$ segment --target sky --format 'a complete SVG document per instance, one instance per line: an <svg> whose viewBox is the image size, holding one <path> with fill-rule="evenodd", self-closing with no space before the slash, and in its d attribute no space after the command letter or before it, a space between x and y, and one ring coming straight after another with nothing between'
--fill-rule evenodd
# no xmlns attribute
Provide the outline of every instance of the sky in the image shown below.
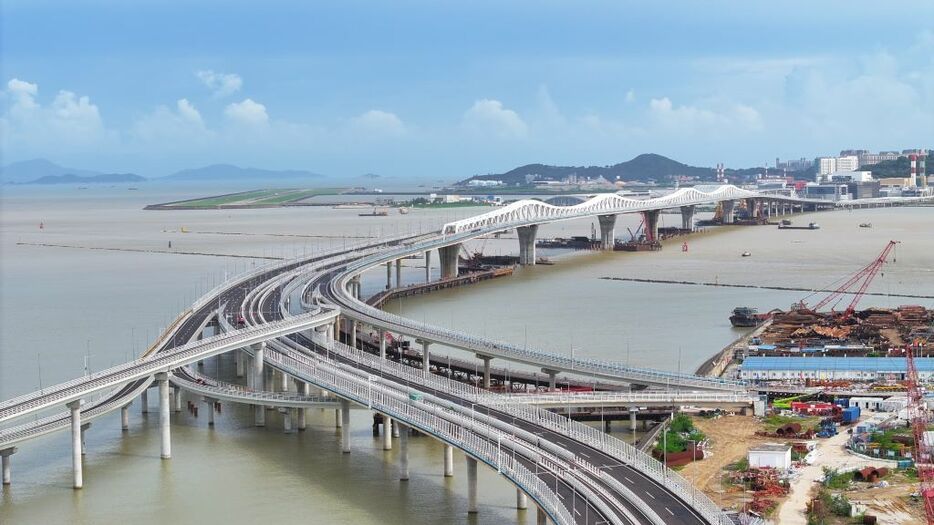
<svg viewBox="0 0 934 525"><path fill-rule="evenodd" d="M760 166L781 159L836 154L842 149L898 149L934 146L934 1L809 1L757 2L721 1L503 1L283 2L206 1L3 0L0 25L0 164L41 157L76 168L157 176L216 162L276 169L303 169L338 177L372 174L445 180L504 171L523 164L608 165L651 151L694 165Z"/></svg>

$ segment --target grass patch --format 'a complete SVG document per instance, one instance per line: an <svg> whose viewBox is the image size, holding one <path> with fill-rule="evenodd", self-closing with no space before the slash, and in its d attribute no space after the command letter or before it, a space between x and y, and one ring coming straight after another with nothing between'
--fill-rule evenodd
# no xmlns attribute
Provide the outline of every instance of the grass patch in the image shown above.
<svg viewBox="0 0 934 525"><path fill-rule="evenodd" d="M805 431L810 428L815 428L820 422L821 418L811 416L807 417L787 416L777 414L773 414L764 418L763 423L765 431L771 433L781 426L791 423L797 423L801 425L802 431Z"/></svg>

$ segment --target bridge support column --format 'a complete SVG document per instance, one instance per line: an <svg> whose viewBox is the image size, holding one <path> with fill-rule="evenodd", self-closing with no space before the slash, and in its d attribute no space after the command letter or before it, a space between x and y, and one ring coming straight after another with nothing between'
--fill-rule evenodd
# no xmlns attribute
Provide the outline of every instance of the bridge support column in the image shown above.
<svg viewBox="0 0 934 525"><path fill-rule="evenodd" d="M266 345L265 341L254 345L253 374L253 391L261 391L265 390L264 355ZM254 405L255 417L255 426L261 427L265 426L265 407L261 404Z"/></svg>
<svg viewBox="0 0 934 525"><path fill-rule="evenodd" d="M341 429L342 427L342 410L343 409L339 408L335 410L335 428L337 429Z"/></svg>
<svg viewBox="0 0 934 525"><path fill-rule="evenodd" d="M442 247L438 249L441 268L441 278L444 279L454 278L458 276L458 257L460 250L462 244L456 244L454 245Z"/></svg>
<svg viewBox="0 0 934 525"><path fill-rule="evenodd" d="M423 372L425 377L428 377L430 374L430 349L429 351L430 342L426 341L422 341L423 363Z"/></svg>
<svg viewBox="0 0 934 525"><path fill-rule="evenodd" d="M537 507L536 524L539 525L547 525L547 515L541 507Z"/></svg>
<svg viewBox="0 0 934 525"><path fill-rule="evenodd" d="M722 218L722 224L732 224L734 221L734 215L735 201L728 200L721 202Z"/></svg>
<svg viewBox="0 0 934 525"><path fill-rule="evenodd" d="M215 424L216 400L214 399L205 397L202 401L206 404L206 408L208 415L208 423L209 427L213 427Z"/></svg>
<svg viewBox="0 0 934 525"><path fill-rule="evenodd" d="M354 277L353 281L354 283L354 297L360 301L362 294L362 286L360 277L359 275Z"/></svg>
<svg viewBox="0 0 934 525"><path fill-rule="evenodd" d="M516 228L519 240L519 264L523 266L531 266L536 264L536 251L535 247L538 225L530 225Z"/></svg>
<svg viewBox="0 0 934 525"><path fill-rule="evenodd" d="M392 261L390 261L386 263L386 288L387 290L391 289L392 269Z"/></svg>
<svg viewBox="0 0 934 525"><path fill-rule="evenodd" d="M283 372L280 373L281 381L281 391L284 392L288 392L289 390L289 377L287 373Z"/></svg>
<svg viewBox="0 0 934 525"><path fill-rule="evenodd" d="M400 428L400 480L405 481L409 480L409 468L408 445L409 436L410 432L408 427L397 423L396 426Z"/></svg>
<svg viewBox="0 0 934 525"><path fill-rule="evenodd" d="M172 390L173 402L173 410L177 413L181 411L181 391L180 387L175 386Z"/></svg>
<svg viewBox="0 0 934 525"><path fill-rule="evenodd" d="M613 250L615 239L615 225L618 215L612 214L610 215L599 215L598 219L600 227L601 250Z"/></svg>
<svg viewBox="0 0 934 525"><path fill-rule="evenodd" d="M307 427L307 420L308 408L298 408L298 431L305 431ZM310 383L306 382L302 382L299 390L303 396L311 396L311 387Z"/></svg>
<svg viewBox="0 0 934 525"><path fill-rule="evenodd" d="M378 332L380 343L380 359L386 359L386 331L381 329Z"/></svg>
<svg viewBox="0 0 934 525"><path fill-rule="evenodd" d="M556 377L558 372L554 370L542 368L542 372L548 375L549 379L549 390L552 391L556 390Z"/></svg>
<svg viewBox="0 0 934 525"><path fill-rule="evenodd" d="M73 487L80 490L83 486L83 468L82 449L81 442L82 438L81 411L82 401L80 399L67 404L67 406L70 410L72 441L73 479Z"/></svg>
<svg viewBox="0 0 934 525"><path fill-rule="evenodd" d="M431 251L429 250L424 253L425 263L425 283L430 282L430 275L431 277L430 267Z"/></svg>
<svg viewBox="0 0 934 525"><path fill-rule="evenodd" d="M652 242L658 241L658 228L659 218L661 210L650 210L643 212L644 224L644 230L647 241Z"/></svg>
<svg viewBox="0 0 934 525"><path fill-rule="evenodd" d="M141 405L141 414L148 414L148 387L142 391L140 395Z"/></svg>
<svg viewBox="0 0 934 525"><path fill-rule="evenodd" d="M350 438L350 404L348 400L342 399L341 402L341 431L342 453L351 453Z"/></svg>
<svg viewBox="0 0 934 525"><path fill-rule="evenodd" d="M517 510L526 510L528 507L528 502L527 495L521 489L517 488L516 491L516 506Z"/></svg>
<svg viewBox="0 0 934 525"><path fill-rule="evenodd" d="M483 361L483 380L482 387L485 389L489 389L491 385L491 364L492 357L484 355L478 354L475 356Z"/></svg>
<svg viewBox="0 0 934 525"><path fill-rule="evenodd" d="M453 446L446 444L444 446L444 477L453 477L454 473L453 460Z"/></svg>
<svg viewBox="0 0 934 525"><path fill-rule="evenodd" d="M636 407L629 407L629 411L630 427L632 432L635 433L637 430L637 411Z"/></svg>
<svg viewBox="0 0 934 525"><path fill-rule="evenodd" d="M351 320L350 327L350 338L352 348L357 348L357 320Z"/></svg>
<svg viewBox="0 0 934 525"><path fill-rule="evenodd" d="M292 426L292 413L293 409L288 407L284 409L283 416L283 429L284 433L290 433L293 431Z"/></svg>
<svg viewBox="0 0 934 525"><path fill-rule="evenodd" d="M472 457L468 456L466 457L467 469L468 493L468 513L473 514L477 513L477 460Z"/></svg>
<svg viewBox="0 0 934 525"><path fill-rule="evenodd" d="M128 431L129 425L129 404L121 407L121 431Z"/></svg>
<svg viewBox="0 0 934 525"><path fill-rule="evenodd" d="M11 485L11 456L17 451L17 447L11 447L0 451L0 463L2 463L2 485Z"/></svg>
<svg viewBox="0 0 934 525"><path fill-rule="evenodd" d="M402 271L402 259L398 259L395 261L396 271L396 286L397 288L401 287L402 279L401 273Z"/></svg>
<svg viewBox="0 0 934 525"><path fill-rule="evenodd" d="M168 374L164 371L156 375L159 388L159 395L160 401L159 406L161 438L161 444L160 457L163 459L171 459L171 436L170 423L169 400L169 387Z"/></svg>
<svg viewBox="0 0 934 525"><path fill-rule="evenodd" d="M242 378L244 375L244 355L242 351L238 349L239 350L235 350L236 375L237 378Z"/></svg>
<svg viewBox="0 0 934 525"><path fill-rule="evenodd" d="M682 229L694 232L694 227L695 205L690 205L688 206L681 206L682 225Z"/></svg>
<svg viewBox="0 0 934 525"><path fill-rule="evenodd" d="M387 415L383 415L383 450L387 451L392 449L393 420Z"/></svg>

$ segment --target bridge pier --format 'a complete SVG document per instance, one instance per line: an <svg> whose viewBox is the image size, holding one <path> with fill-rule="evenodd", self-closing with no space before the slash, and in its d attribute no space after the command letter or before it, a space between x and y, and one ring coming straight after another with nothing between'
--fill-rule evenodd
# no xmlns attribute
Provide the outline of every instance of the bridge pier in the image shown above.
<svg viewBox="0 0 934 525"><path fill-rule="evenodd" d="M0 463L2 463L2 485L11 485L11 456L18 451L16 447L11 447L0 451Z"/></svg>
<svg viewBox="0 0 934 525"><path fill-rule="evenodd" d="M129 425L129 403L121 408L121 431L128 431Z"/></svg>
<svg viewBox="0 0 934 525"><path fill-rule="evenodd" d="M533 266L536 262L536 250L535 245L538 227L538 225L530 225L516 228L519 240L519 264L523 266Z"/></svg>
<svg viewBox="0 0 934 525"><path fill-rule="evenodd" d="M407 426L397 423L394 428L400 428L400 480L405 481L409 480L410 475L409 471L408 442L410 431Z"/></svg>
<svg viewBox="0 0 934 525"><path fill-rule="evenodd" d="M547 515L541 507L537 507L536 524L539 525L546 525L548 520Z"/></svg>
<svg viewBox="0 0 934 525"><path fill-rule="evenodd" d="M446 444L444 446L444 477L453 477L454 473L453 460L453 446Z"/></svg>
<svg viewBox="0 0 934 525"><path fill-rule="evenodd" d="M81 408L83 401L79 399L67 404L70 411L72 442L73 480L73 488L80 489L83 487L83 470L82 447L81 443L82 439Z"/></svg>
<svg viewBox="0 0 934 525"><path fill-rule="evenodd" d="M402 269L402 259L396 259L395 263L396 269L396 287L399 288L402 286L402 275L401 277Z"/></svg>
<svg viewBox="0 0 934 525"><path fill-rule="evenodd" d="M340 411L341 415L341 433L342 453L351 453L350 436L350 404L348 400L342 398Z"/></svg>
<svg viewBox="0 0 934 525"><path fill-rule="evenodd" d="M478 510L477 505L477 459L466 455L468 490L468 514L476 514Z"/></svg>
<svg viewBox="0 0 934 525"><path fill-rule="evenodd" d="M618 215L612 214L610 215L599 215L598 218L600 229L601 250L613 250L615 239L615 225Z"/></svg>
<svg viewBox="0 0 934 525"><path fill-rule="evenodd" d="M454 278L458 276L458 258L461 246L461 243L438 248L440 264L441 264L441 278L444 279Z"/></svg>
<svg viewBox="0 0 934 525"><path fill-rule="evenodd" d="M722 218L722 224L732 224L734 221L734 215L735 201L730 200L726 200L721 202Z"/></svg>
<svg viewBox="0 0 934 525"><path fill-rule="evenodd" d="M293 429L292 428L292 408L285 407L283 413L283 429L284 433L292 433Z"/></svg>
<svg viewBox="0 0 934 525"><path fill-rule="evenodd" d="M386 359L386 331L381 328L378 332L380 343L380 353L379 355L380 359Z"/></svg>
<svg viewBox="0 0 934 525"><path fill-rule="evenodd" d="M556 390L556 377L558 372L554 370L542 368L542 372L548 375L549 379L549 390L552 391Z"/></svg>
<svg viewBox="0 0 934 525"><path fill-rule="evenodd" d="M351 345L353 348L357 348L357 320L351 320L350 327L350 335Z"/></svg>
<svg viewBox="0 0 934 525"><path fill-rule="evenodd" d="M682 218L682 229L692 231L694 231L694 227L695 205L690 205L688 206L681 206L680 210Z"/></svg>
<svg viewBox="0 0 934 525"><path fill-rule="evenodd" d="M476 358L483 360L483 380L482 387L485 389L490 389L491 383L491 363L492 357L480 354L476 354Z"/></svg>
<svg viewBox="0 0 934 525"><path fill-rule="evenodd" d="M658 241L658 228L659 218L661 210L649 210L644 212L643 211L644 223L644 231L646 236L646 240L650 242Z"/></svg>
<svg viewBox="0 0 934 525"><path fill-rule="evenodd" d="M298 408L298 431L305 431L307 427L307 420L308 408ZM311 396L311 387L310 383L306 382L302 382L300 390L303 396Z"/></svg>
<svg viewBox="0 0 934 525"><path fill-rule="evenodd" d="M392 261L390 261L386 263L386 288L387 290L391 289L392 271Z"/></svg>
<svg viewBox="0 0 934 525"><path fill-rule="evenodd" d="M174 386L172 389L173 407L173 411L177 413L181 411L181 391L180 387Z"/></svg>
<svg viewBox="0 0 934 525"><path fill-rule="evenodd" d="M261 391L265 390L264 355L266 345L265 341L254 345L253 374L253 383L252 387L254 391ZM260 427L265 426L265 408L261 403L254 406L255 416L255 426Z"/></svg>
<svg viewBox="0 0 934 525"><path fill-rule="evenodd" d="M169 381L167 372L161 372L155 375L158 383L160 401L159 406L161 438L161 449L160 457L163 459L171 459L171 436L170 423L169 400Z"/></svg>
<svg viewBox="0 0 934 525"><path fill-rule="evenodd" d="M383 419L383 450L388 451L392 449L392 436L393 432L392 427L394 426L392 420L389 416L384 414Z"/></svg>
<svg viewBox="0 0 934 525"><path fill-rule="evenodd" d="M526 510L528 507L528 502L527 495L521 489L517 488L516 491L516 506L517 510Z"/></svg>
<svg viewBox="0 0 934 525"><path fill-rule="evenodd" d="M425 283L430 283L430 267L431 251L429 250L424 253L425 263Z"/></svg>
<svg viewBox="0 0 934 525"><path fill-rule="evenodd" d="M630 427L632 432L635 433L637 430L637 407L629 407L629 411Z"/></svg>
<svg viewBox="0 0 934 525"><path fill-rule="evenodd" d="M149 387L148 387L142 391L140 395L141 405L141 414L148 414L148 391Z"/></svg>
<svg viewBox="0 0 934 525"><path fill-rule="evenodd" d="M352 282L354 287L354 297L360 301L362 294L362 286L359 274L353 278Z"/></svg>
<svg viewBox="0 0 934 525"><path fill-rule="evenodd" d="M423 355L423 372L426 379L430 374L430 352L429 350L430 342L424 340L422 341Z"/></svg>
<svg viewBox="0 0 934 525"><path fill-rule="evenodd" d="M238 349L239 350L235 350L236 376L238 378L242 378L244 374L244 356L242 351Z"/></svg>
<svg viewBox="0 0 934 525"><path fill-rule="evenodd" d="M217 400L208 397L204 397L203 401L207 406L206 410L208 414L208 426L213 427L215 423L215 405Z"/></svg>
<svg viewBox="0 0 934 525"><path fill-rule="evenodd" d="M82 456L86 455L86 433L92 424L88 423L83 423L81 427L81 454Z"/></svg>
<svg viewBox="0 0 934 525"><path fill-rule="evenodd" d="M342 410L341 408L337 408L336 410L335 408L335 428L337 429L341 429L342 427Z"/></svg>

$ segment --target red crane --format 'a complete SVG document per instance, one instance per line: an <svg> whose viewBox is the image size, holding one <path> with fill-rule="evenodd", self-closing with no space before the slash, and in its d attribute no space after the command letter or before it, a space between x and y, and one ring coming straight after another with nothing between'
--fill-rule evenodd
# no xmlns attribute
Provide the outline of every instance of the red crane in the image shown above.
<svg viewBox="0 0 934 525"><path fill-rule="evenodd" d="M925 439L928 423L928 413L914 360L914 345L905 349L907 371L908 417L913 430L914 440L913 458L920 482L919 494L923 501L928 525L934 524L934 442L930 439Z"/></svg>
<svg viewBox="0 0 934 525"><path fill-rule="evenodd" d="M860 301L869 285L886 262L889 254L900 241L890 241L883 250L871 263L855 273L835 290L829 294L812 308L813 312L819 310L836 299L839 301L843 294L852 293L855 295L843 313L843 319L849 318L855 310L856 306ZM859 282L859 288L854 292L850 292L850 289Z"/></svg>

